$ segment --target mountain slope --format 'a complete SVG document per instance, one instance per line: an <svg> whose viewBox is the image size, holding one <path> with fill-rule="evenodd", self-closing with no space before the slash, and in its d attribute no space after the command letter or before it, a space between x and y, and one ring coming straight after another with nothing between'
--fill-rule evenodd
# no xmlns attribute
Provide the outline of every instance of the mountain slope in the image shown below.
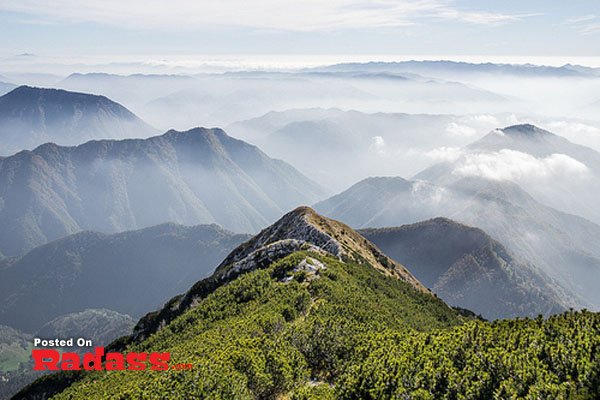
<svg viewBox="0 0 600 400"><path fill-rule="evenodd" d="M175 319L208 293L212 292L224 284L249 271L268 267L277 261L299 251L307 251L336 258L343 261L369 265L384 275L403 281L414 290L431 296L430 292L403 266L384 255L381 251L349 227L339 222L322 217L308 207L302 206L288 213L275 223L235 249L219 264L211 277L197 283L185 294L174 298L159 312L149 314L140 320L134 333L135 339L143 338L155 332L166 323Z"/></svg>
<svg viewBox="0 0 600 400"><path fill-rule="evenodd" d="M24 151L0 160L0 223L4 228L0 233L0 251L6 256L19 255L36 246L81 230L112 232L145 227L171 221L186 224L216 223L237 232L255 232L272 222L290 208L314 202L323 196L321 188L286 163L270 158L256 147L230 137L220 129L197 128L184 132L170 131L163 135L150 138L118 141L93 141L74 147L63 147L47 143L31 151Z"/></svg>
<svg viewBox="0 0 600 400"><path fill-rule="evenodd" d="M378 227L407 224L440 216L446 217L471 226L479 227L503 244L520 259L532 263L560 285L564 292L562 305L567 306L600 308L600 297L595 289L600 282L600 251L597 245L600 241L600 226L579 217L563 213L539 203L514 183L476 178L464 178L449 185L437 185L421 181L408 181L401 178L370 178L358 183L344 192L315 205L317 211L330 217L345 221L355 228Z"/></svg>
<svg viewBox="0 0 600 400"><path fill-rule="evenodd" d="M149 309L155 308L199 279L211 273L215 265L230 251L249 236L230 233L214 225L187 227L170 223L141 230L110 235L91 232L82 232L39 247L19 259L5 260L4 265L0 264L0 320L4 324L16 327L27 332L35 332L50 320L61 315L81 311L88 308L106 308L138 318Z"/></svg>
<svg viewBox="0 0 600 400"><path fill-rule="evenodd" d="M597 200L600 195L600 153L590 148L573 143L562 137L530 124L522 124L494 130L462 150L459 158L453 161L432 166L416 175L414 179L421 179L440 184L447 184L458 180L466 176L475 176L498 180L510 180L520 185L541 202L559 210L582 216L596 223L600 223L600 209L597 205Z"/></svg>
<svg viewBox="0 0 600 400"><path fill-rule="evenodd" d="M31 149L47 142L54 142L64 145L74 145L91 139L112 138L147 137L156 131L124 107L103 96L59 90L21 86L0 97L0 154L9 154L24 149Z"/></svg>
<svg viewBox="0 0 600 400"><path fill-rule="evenodd" d="M16 395L15 400L49 397L99 399L111 395L137 398L162 397L258 399L408 398L492 397L495 392L510 398L526 394L542 398L559 398L570 392L575 397L597 392L599 375L594 362L600 350L598 315L589 313L563 315L548 321L527 319L494 324L472 321L457 327L465 320L439 300L416 285L389 273L399 267L384 256L379 256L379 267L375 268L362 256L376 255L378 250L344 225L324 218L307 209L297 209L247 243L233 251L214 276L196 284L186 295L176 298L160 312L149 315L137 325L137 335L111 344L111 350L170 353L170 366L180 363L193 366L191 370L179 371L174 368L150 373L132 373L128 371L66 372L43 378ZM559 349L563 362L552 362ZM575 367L579 374L562 373ZM530 343L546 343L543 349ZM151 318L161 323L150 326Z"/></svg>
<svg viewBox="0 0 600 400"><path fill-rule="evenodd" d="M555 285L548 277L530 265L525 265L514 258L504 246L479 229L466 226L444 218L437 218L431 220L395 228L363 229L358 232L374 243L392 258L405 264L423 284L429 287L447 303L474 311L489 319L556 314L565 310L560 294L556 292Z"/></svg>
<svg viewBox="0 0 600 400"><path fill-rule="evenodd" d="M90 386L88 380L92 375L78 377L85 379L66 391L64 396L99 398L109 386L111 393L128 393L134 397L161 396L174 391L183 398L276 398L289 392L298 385L309 385L309 379L321 382L339 375L352 356L359 331L374 332L385 326L407 329L429 330L458 324L461 320L458 314L428 292L401 266L384 256L371 244L343 224L320 217L308 208L298 208L232 252L221 264L213 276L197 283L185 295L175 298L159 312L150 314L139 322L134 335L130 338L131 348L171 352L172 362L194 363L193 373L181 373L176 379L172 372L130 375L117 373L95 375L96 382ZM58 375L50 380L37 383L18 396L29 396L31 392L62 389L66 382ZM126 342L120 341L112 346L123 346ZM53 382L51 387L45 387L45 382Z"/></svg>

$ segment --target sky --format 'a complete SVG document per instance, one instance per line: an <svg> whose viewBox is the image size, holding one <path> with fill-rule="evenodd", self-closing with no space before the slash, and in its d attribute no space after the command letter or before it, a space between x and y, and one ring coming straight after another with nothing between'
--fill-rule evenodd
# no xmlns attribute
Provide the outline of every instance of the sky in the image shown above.
<svg viewBox="0 0 600 400"><path fill-rule="evenodd" d="M84 55L271 54L341 54L362 55L375 54L519 56L569 57L600 57L600 0L503 0L499 1L471 0L305 0L283 2L279 0L172 0L168 1L148 0L0 0L0 51L4 57L25 54L48 56L57 55Z"/></svg>

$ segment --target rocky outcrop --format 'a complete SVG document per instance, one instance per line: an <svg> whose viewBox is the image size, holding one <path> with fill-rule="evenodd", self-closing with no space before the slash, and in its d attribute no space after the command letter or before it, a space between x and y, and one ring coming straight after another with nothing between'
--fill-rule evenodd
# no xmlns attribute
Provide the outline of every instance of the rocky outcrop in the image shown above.
<svg viewBox="0 0 600 400"><path fill-rule="evenodd" d="M405 281L418 291L425 293L431 293L402 265L386 256L373 244L346 225L321 216L309 207L302 206L286 214L278 221L232 251L218 267L212 276L198 282L185 294L175 297L160 310L147 315L139 321L132 336L125 341L114 345L123 346L133 341L141 340L164 326L218 288L247 272L267 267L273 263L297 251L309 251L326 255L348 262L353 262L374 268L384 274Z"/></svg>

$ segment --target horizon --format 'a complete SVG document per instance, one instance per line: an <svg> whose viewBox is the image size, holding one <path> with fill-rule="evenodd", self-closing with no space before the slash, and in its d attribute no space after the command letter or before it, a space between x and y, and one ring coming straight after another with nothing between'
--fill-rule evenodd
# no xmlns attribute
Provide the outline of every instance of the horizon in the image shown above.
<svg viewBox="0 0 600 400"><path fill-rule="evenodd" d="M314 68L342 64L422 62L449 62L473 64L487 64L550 67L579 66L587 68L600 68L600 56L550 56L470 55L419 55L415 54L405 55L381 54L363 55L325 54L188 54L154 55L97 55L91 56L79 55L75 57L64 55L48 56L28 53L15 55L0 55L0 74L19 74L38 73L53 74L65 77L75 73L105 73L121 75L140 74L169 74L178 75L246 71L297 72L307 68Z"/></svg>

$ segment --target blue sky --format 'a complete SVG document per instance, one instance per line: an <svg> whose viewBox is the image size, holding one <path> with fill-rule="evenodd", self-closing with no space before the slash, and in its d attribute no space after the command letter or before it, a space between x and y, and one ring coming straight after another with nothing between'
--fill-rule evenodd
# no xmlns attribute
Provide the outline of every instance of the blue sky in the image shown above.
<svg viewBox="0 0 600 400"><path fill-rule="evenodd" d="M600 56L600 0L519 0L486 1L458 0L309 0L286 2L279 0L162 1L150 0L106 0L100 1L64 0L0 0L0 50L6 54L34 53L39 54L162 54L192 53L213 54L385 54L494 55L571 56Z"/></svg>

